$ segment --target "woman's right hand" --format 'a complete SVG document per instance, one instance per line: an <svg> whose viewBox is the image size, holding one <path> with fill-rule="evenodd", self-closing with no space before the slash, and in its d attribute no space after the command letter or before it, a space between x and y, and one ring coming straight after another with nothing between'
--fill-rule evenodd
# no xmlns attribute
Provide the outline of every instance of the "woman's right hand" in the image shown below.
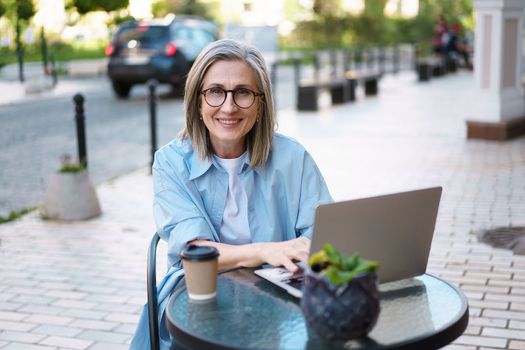
<svg viewBox="0 0 525 350"><path fill-rule="evenodd" d="M288 270L295 273L298 269L298 266L293 262L300 261L306 262L308 258L310 247L310 240L304 236L287 241L275 242L255 243L257 248L256 250L260 261L267 263L273 266L283 266Z"/></svg>

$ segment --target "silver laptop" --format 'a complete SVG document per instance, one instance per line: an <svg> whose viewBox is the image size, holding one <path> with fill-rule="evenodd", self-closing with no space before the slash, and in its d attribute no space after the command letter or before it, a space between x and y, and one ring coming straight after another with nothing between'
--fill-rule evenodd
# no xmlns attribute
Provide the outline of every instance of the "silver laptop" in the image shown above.
<svg viewBox="0 0 525 350"><path fill-rule="evenodd" d="M356 253L369 260L375 260L379 262L378 276L380 283L395 281L424 274L426 269L442 190L441 186L430 188L320 205L316 210L313 234L310 252L314 253L322 249L325 243L329 243L345 254L350 255ZM281 267L272 267L256 270L256 274L287 290L291 294L300 298L302 294L302 270L294 274Z"/></svg>

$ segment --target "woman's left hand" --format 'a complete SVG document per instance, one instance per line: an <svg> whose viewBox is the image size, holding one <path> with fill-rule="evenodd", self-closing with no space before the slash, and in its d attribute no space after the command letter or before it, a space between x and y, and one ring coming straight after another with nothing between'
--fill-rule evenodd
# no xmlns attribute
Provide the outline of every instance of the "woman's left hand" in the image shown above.
<svg viewBox="0 0 525 350"><path fill-rule="evenodd" d="M279 242L255 243L257 254L261 262L269 264L273 266L283 266L290 271L294 272L298 270L298 266L293 262L300 261L306 262L308 258L310 246L310 240L304 236L291 240Z"/></svg>

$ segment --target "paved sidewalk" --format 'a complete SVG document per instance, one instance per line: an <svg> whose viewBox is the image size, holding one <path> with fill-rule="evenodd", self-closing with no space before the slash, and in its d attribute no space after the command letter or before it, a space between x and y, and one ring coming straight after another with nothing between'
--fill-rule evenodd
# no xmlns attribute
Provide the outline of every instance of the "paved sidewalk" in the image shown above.
<svg viewBox="0 0 525 350"><path fill-rule="evenodd" d="M412 72L386 77L381 81L379 97L365 98L360 94L356 103L326 108L317 113L286 109L279 112L280 131L301 141L317 160L335 199L345 199L439 184L444 188L428 270L459 285L469 298L471 316L468 330L449 349L525 349L525 257L478 243L475 233L479 230L499 226L525 226L525 138L503 143L465 140L465 120L468 116L474 79L470 73L461 73L420 84ZM127 349L140 309L145 300L145 265L147 245L153 232L151 212L151 179L146 168L99 186L97 190L104 215L91 221L66 223L41 220L35 212L15 222L0 226L0 350L29 349ZM164 270L165 246L161 244L159 274Z"/></svg>

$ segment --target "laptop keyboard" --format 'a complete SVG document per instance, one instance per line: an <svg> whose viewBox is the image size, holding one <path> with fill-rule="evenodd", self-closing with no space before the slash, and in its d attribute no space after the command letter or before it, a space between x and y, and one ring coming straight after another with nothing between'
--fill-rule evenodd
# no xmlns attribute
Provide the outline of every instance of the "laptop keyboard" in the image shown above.
<svg viewBox="0 0 525 350"><path fill-rule="evenodd" d="M298 275L300 276L295 276L283 282L297 289L302 290L304 283L304 275Z"/></svg>

